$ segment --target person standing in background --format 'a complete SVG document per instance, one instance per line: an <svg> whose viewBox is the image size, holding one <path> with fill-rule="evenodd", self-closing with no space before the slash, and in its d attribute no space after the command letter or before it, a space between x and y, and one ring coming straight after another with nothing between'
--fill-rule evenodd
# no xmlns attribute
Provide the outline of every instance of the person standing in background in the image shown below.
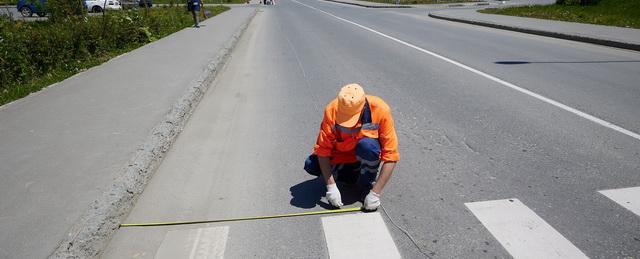
<svg viewBox="0 0 640 259"><path fill-rule="evenodd" d="M192 14L194 21L194 27L199 28L199 20L198 13L201 9L202 4L201 0L188 0L187 4L187 8Z"/></svg>

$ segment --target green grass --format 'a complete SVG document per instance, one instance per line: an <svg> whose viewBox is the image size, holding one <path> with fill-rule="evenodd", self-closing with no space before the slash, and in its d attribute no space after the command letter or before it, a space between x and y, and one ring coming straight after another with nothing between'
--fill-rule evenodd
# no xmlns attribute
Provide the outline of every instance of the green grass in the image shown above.
<svg viewBox="0 0 640 259"><path fill-rule="evenodd" d="M97 57L91 60L81 62L79 65L80 68L76 70L67 70L60 68L54 69L43 75L35 79L29 80L25 82L16 84L11 87L4 89L0 93L0 105L2 105L24 97L30 94L50 85L61 81L94 66L99 65L120 54L133 50L133 49L123 49L120 51L113 51L103 56Z"/></svg>
<svg viewBox="0 0 640 259"><path fill-rule="evenodd" d="M12 5L12 6L17 4L17 0L0 0L0 6L5 5Z"/></svg>
<svg viewBox="0 0 640 259"><path fill-rule="evenodd" d="M499 9L487 9L479 11L484 13L516 16L565 21L594 24L635 28L640 28L640 0L601 0L596 4L583 6L577 5L557 4L542 6L532 6L518 7Z"/></svg>
<svg viewBox="0 0 640 259"><path fill-rule="evenodd" d="M473 2L477 2L480 0L400 0L400 4L404 5L419 4L444 4L452 3ZM363 1L379 3L395 4L397 2L394 0L360 0Z"/></svg>
<svg viewBox="0 0 640 259"><path fill-rule="evenodd" d="M0 70L7 74L0 76L0 83L0 105L19 99L50 85L65 79L87 69L105 62L116 56L125 53L184 28L192 25L192 16L181 7L174 8L151 8L147 16L144 10L134 17L135 24L131 22L131 12L111 12L113 25L124 24L121 31L111 25L108 36L116 34L123 36L118 41L101 43L95 41L104 38L96 36L87 39L99 45L92 48L91 54L87 54L88 49L69 50L69 54L62 57L49 58L57 60L48 60L45 55L27 55L23 53L46 53L49 48L53 53L62 52L55 49L57 44L61 48L70 49L72 45L64 45L72 38L61 36L69 34L68 28L74 25L55 24L50 22L25 22L4 20L0 27L0 38L7 37L4 41L8 45L0 46ZM223 6L205 7L210 13L209 18L230 9ZM101 16L87 17L89 24L100 24L103 20ZM85 28L77 27L76 31L88 30L93 33L94 27ZM29 42L42 42L42 44L29 44ZM64 39L64 42L57 42L56 39ZM66 57L65 61L58 60ZM129 38L125 35L134 35ZM83 35L76 32L79 37ZM146 22L142 19L151 20Z"/></svg>
<svg viewBox="0 0 640 259"><path fill-rule="evenodd" d="M203 0L203 3L208 4L236 4L245 3L245 1L243 0ZM177 4L186 4L186 0L182 1L183 0L153 0L151 1L155 4L168 4L172 3ZM17 4L17 0L0 0L0 5L15 5Z"/></svg>

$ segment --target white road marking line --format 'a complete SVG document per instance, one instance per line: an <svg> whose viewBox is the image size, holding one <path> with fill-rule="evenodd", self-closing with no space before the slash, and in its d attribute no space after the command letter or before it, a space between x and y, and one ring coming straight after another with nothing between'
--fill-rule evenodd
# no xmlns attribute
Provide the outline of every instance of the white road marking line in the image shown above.
<svg viewBox="0 0 640 259"><path fill-rule="evenodd" d="M194 259L196 254L197 249L201 238L202 232L202 228L198 228L197 231L196 237L191 250L190 252L189 259Z"/></svg>
<svg viewBox="0 0 640 259"><path fill-rule="evenodd" d="M507 200L499 200L465 203L467 207L514 258L589 258L551 226L525 205L516 199L509 199Z"/></svg>
<svg viewBox="0 0 640 259"><path fill-rule="evenodd" d="M192 259L215 258L223 258L225 250L229 227L224 226L222 227L215 227L168 231L163 241L155 255L155 259L160 259L187 258Z"/></svg>
<svg viewBox="0 0 640 259"><path fill-rule="evenodd" d="M628 188L616 189L607 190L603 190L599 191L599 192L615 202L639 216L640 216L640 187L632 187Z"/></svg>
<svg viewBox="0 0 640 259"><path fill-rule="evenodd" d="M640 141L640 134L634 132L621 127L613 123L604 120L566 105L559 102L536 93L486 73L473 68L451 59L409 43L354 22L337 16L333 14L295 0L291 0L294 2L325 14L347 23L351 24L401 44L432 56L484 77L507 87L525 94L574 114L578 116L608 128L636 139Z"/></svg>
<svg viewBox="0 0 640 259"><path fill-rule="evenodd" d="M362 213L347 215L327 217L322 217L322 222L330 258L334 259L345 258L383 258L387 259L396 258L401 258L396 246L380 214L376 213Z"/></svg>

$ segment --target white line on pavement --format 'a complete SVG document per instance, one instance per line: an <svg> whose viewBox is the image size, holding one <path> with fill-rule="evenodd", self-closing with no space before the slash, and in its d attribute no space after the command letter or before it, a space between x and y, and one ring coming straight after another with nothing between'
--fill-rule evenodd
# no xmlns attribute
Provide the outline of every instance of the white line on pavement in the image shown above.
<svg viewBox="0 0 640 259"><path fill-rule="evenodd" d="M625 208L631 211L640 217L640 187L631 187L629 188L615 189L598 191L599 192L620 205Z"/></svg>
<svg viewBox="0 0 640 259"><path fill-rule="evenodd" d="M168 231L163 241L156 253L155 258L160 259L187 258L192 259L215 258L223 258L229 229L226 225L222 227L215 227Z"/></svg>
<svg viewBox="0 0 640 259"><path fill-rule="evenodd" d="M507 200L499 200L465 203L467 207L514 258L589 258L551 226L525 205L516 199L509 199Z"/></svg>
<svg viewBox="0 0 640 259"><path fill-rule="evenodd" d="M463 64L456 61L433 52L396 38L367 27L346 19L337 16L333 14L295 0L291 0L294 2L325 14L347 23L351 24L391 40L406 46L440 59L493 81L510 88L557 107L593 122L631 137L640 140L640 134L634 132L621 127L613 123L604 120L566 105L559 102L536 93L520 87L501 79Z"/></svg>
<svg viewBox="0 0 640 259"><path fill-rule="evenodd" d="M383 258L388 259L401 258L396 246L380 214L376 213L363 213L339 216L323 217L322 222L330 258L334 259L345 258L349 259L354 258Z"/></svg>
<svg viewBox="0 0 640 259"><path fill-rule="evenodd" d="M192 248L191 250L188 258L190 259L194 259L196 254L197 249L200 242L201 237L202 233L202 228L198 228L195 240L193 243Z"/></svg>

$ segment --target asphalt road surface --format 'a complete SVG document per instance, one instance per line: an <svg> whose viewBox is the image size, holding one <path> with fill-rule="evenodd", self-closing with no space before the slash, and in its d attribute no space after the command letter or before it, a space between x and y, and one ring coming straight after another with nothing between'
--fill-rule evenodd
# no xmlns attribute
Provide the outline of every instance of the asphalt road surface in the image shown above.
<svg viewBox="0 0 640 259"><path fill-rule="evenodd" d="M399 137L401 158L394 176L382 195L382 203L395 223L407 230L426 254L434 258L503 258L529 256L612 258L640 258L640 220L637 189L616 190L640 185L640 139L634 134L640 132L640 53L431 19L413 10L375 10L311 0L280 0L277 5L262 8L241 40L227 66L211 88L136 205L126 222L147 222L208 219L316 211L328 208L323 196L324 184L301 170L315 140L324 105L333 98L342 84L360 82L368 93L383 97L392 107ZM353 233L352 240L371 239L407 258L426 258L383 213L377 214L352 214L346 217L321 216L201 225L120 229L103 255L107 258L144 258L174 255L223 255L228 258L323 258L349 251L366 253L378 246L360 246L340 237ZM346 207L361 206L350 189L343 188ZM371 232L353 227L352 216Z"/></svg>

